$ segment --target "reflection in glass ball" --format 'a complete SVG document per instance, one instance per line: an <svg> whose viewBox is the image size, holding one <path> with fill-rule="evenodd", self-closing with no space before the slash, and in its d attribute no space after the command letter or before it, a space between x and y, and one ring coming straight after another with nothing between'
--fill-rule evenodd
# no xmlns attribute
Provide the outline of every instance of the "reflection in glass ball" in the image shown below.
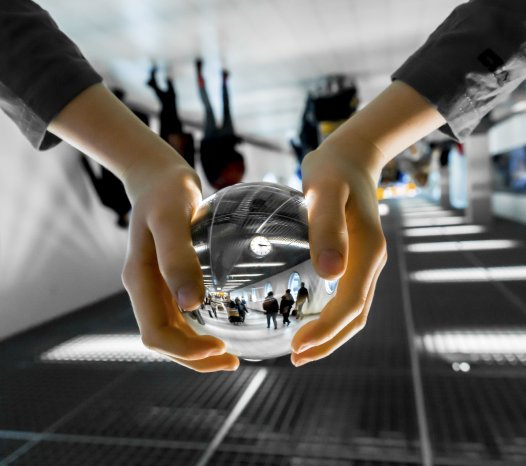
<svg viewBox="0 0 526 466"><path fill-rule="evenodd" d="M187 322L197 333L216 336L225 342L227 351L248 360L260 360L289 354L291 338L305 323L317 317L332 295L326 290L325 281L317 276L311 265L308 238L307 211L303 194L291 188L271 183L258 182L238 184L224 189L203 201L194 218L192 229L193 243L202 267L208 297L198 311L183 313ZM276 302L267 297L271 291ZM290 306L290 294L295 302ZM291 293L284 298L287 288Z"/></svg>

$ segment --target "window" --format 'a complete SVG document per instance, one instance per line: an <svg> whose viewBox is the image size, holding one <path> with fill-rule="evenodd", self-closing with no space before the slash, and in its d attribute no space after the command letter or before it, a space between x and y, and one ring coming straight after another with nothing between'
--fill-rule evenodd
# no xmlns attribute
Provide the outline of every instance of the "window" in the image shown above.
<svg viewBox="0 0 526 466"><path fill-rule="evenodd" d="M337 279L335 280L325 280L325 288L326 292L330 295L334 293L336 291L338 284L339 280Z"/></svg>
<svg viewBox="0 0 526 466"><path fill-rule="evenodd" d="M298 290L301 286L301 278L299 274L300 273L294 272L290 275L288 282L288 287L291 291L292 296L296 299Z"/></svg>
<svg viewBox="0 0 526 466"><path fill-rule="evenodd" d="M265 296L266 297L270 291L273 291L272 283L268 282L265 284L264 290Z"/></svg>

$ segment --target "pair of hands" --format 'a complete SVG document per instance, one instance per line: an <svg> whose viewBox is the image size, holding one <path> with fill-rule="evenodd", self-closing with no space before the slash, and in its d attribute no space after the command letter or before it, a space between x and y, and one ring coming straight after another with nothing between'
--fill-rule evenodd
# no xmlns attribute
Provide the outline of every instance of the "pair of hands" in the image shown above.
<svg viewBox="0 0 526 466"><path fill-rule="evenodd" d="M215 337L197 335L179 313L178 308L196 309L204 297L201 268L192 244L190 227L192 216L201 201L200 181L195 172L186 165L176 161L148 178L150 182L141 177L141 183L125 182L134 204L130 230L128 253L123 273L123 282L130 296L144 345L167 356L182 365L200 372L238 369L239 361L237 357L226 352L224 343ZM297 366L328 356L365 326L377 279L386 261L386 249L377 209L375 175L327 143L306 157L302 166L304 189L308 207L309 234L312 260L316 271L323 278L332 279L341 277L336 295L323 310L319 318L308 323L298 331L292 342L292 363Z"/></svg>
<svg viewBox="0 0 526 466"><path fill-rule="evenodd" d="M191 239L191 219L201 201L200 181L193 169L166 143L141 122L102 85L93 85L73 100L49 123L48 130L104 165L123 181L134 206L130 229L128 253L123 273L123 282L130 295L144 344L185 366L201 372L237 369L240 360L227 353L223 342L211 336L199 336L186 324L178 309L196 309L204 297L202 273ZM365 325L379 275L386 261L386 246L378 213L376 183L382 167L404 149L446 122L434 107L411 87L397 80L327 138L318 149L308 155L302 165L303 187L308 207L309 237L314 268L323 279L341 278L336 295L322 311L318 319L308 323L298 331L292 341L292 363L297 366L326 357L357 333Z"/></svg>

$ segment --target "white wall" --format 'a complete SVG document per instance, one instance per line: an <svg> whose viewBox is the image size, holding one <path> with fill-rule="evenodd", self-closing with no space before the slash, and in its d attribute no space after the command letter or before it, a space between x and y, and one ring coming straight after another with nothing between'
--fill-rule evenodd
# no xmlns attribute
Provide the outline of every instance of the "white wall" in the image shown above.
<svg viewBox="0 0 526 466"><path fill-rule="evenodd" d="M515 115L496 125L490 129L488 133L489 143L489 150L490 154L496 154L504 152L526 145L526 113L521 113Z"/></svg>
<svg viewBox="0 0 526 466"><path fill-rule="evenodd" d="M507 192L494 192L492 195L492 209L493 215L524 224L526 224L526 196L519 194Z"/></svg>
<svg viewBox="0 0 526 466"><path fill-rule="evenodd" d="M38 152L33 149L10 120L0 111L0 339L11 335L121 290L120 272L125 254L127 233L115 226L114 214L100 205L90 184L82 171L77 153L64 143L47 152Z"/></svg>

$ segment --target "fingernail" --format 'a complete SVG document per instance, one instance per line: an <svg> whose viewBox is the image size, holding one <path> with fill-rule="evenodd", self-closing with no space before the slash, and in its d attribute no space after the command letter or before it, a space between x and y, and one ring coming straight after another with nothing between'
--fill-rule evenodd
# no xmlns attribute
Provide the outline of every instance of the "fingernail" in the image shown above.
<svg viewBox="0 0 526 466"><path fill-rule="evenodd" d="M295 352L297 353L301 353L308 349L310 347L306 344L304 344L300 346Z"/></svg>
<svg viewBox="0 0 526 466"><path fill-rule="evenodd" d="M318 257L318 264L320 268L325 272L329 274L336 274L340 273L343 266L343 257L341 253L335 250L325 250L320 253Z"/></svg>
<svg viewBox="0 0 526 466"><path fill-rule="evenodd" d="M297 360L293 362L293 363L295 367L299 367L303 365L307 362L307 360L299 359L301 360Z"/></svg>
<svg viewBox="0 0 526 466"><path fill-rule="evenodd" d="M224 349L226 348L217 347L213 347L208 353L206 356L207 357L220 356L224 354L226 350Z"/></svg>
<svg viewBox="0 0 526 466"><path fill-rule="evenodd" d="M180 287L177 291L177 302L180 307L186 310L193 308L198 308L199 304L199 292L198 288L192 285L185 285L187 286Z"/></svg>
<svg viewBox="0 0 526 466"><path fill-rule="evenodd" d="M231 367L227 370L234 372L232 371L236 371L239 367L240 363L239 365L239 361L236 365L232 366L229 366Z"/></svg>

